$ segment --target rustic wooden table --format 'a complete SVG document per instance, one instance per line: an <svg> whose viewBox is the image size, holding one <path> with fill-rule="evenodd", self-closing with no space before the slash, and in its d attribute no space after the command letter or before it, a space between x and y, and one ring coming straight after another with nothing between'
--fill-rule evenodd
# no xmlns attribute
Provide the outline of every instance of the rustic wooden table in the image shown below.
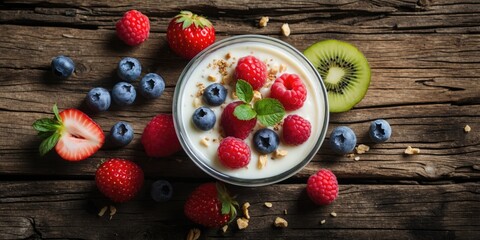
<svg viewBox="0 0 480 240"><path fill-rule="evenodd" d="M316 41L332 38L348 41L358 46L368 59L372 69L372 81L366 97L352 111L331 115L328 134L335 126L348 125L358 134L358 142L371 146L370 152L360 155L360 161L335 155L325 143L311 163L295 176L278 184L255 188L229 187L238 197L239 203L250 202L251 225L245 230L238 230L233 223L227 232L201 228L203 239L251 239L480 239L480 2L476 0L408 0L361 1L351 0L309 2L299 1L170 1L70 1L4 0L0 9L0 239L184 239L189 229L196 227L183 216L183 204L189 192L201 183L214 180L196 167L183 151L171 158L153 159L146 157L139 140L146 123L156 114L171 111L172 97L179 74L188 62L172 54L166 42L165 33L168 22L178 11L187 9L208 16L217 29L217 39L243 34L260 34L282 39L302 51ZM138 101L132 106L123 108L115 107L110 111L91 116L107 131L116 121L123 120L132 123L136 132L134 142L125 148L116 150L103 149L87 160L76 163L62 161L54 153L41 158L36 151L40 142L31 126L35 119L50 116L52 104L58 103L61 109L73 107L85 109L83 100L88 90L97 86L111 88L116 80L115 73L116 64L124 56L136 57L141 61L145 72L157 72L166 79L167 87L163 97L153 101ZM113 218L97 216L98 210L108 203L95 187L94 174L99 162L111 156L132 159L145 170L147 182L135 201L116 205L118 212ZM114 24L128 9L137 9L149 16L152 28L149 40L137 48L126 47L115 35ZM331 169L338 177L340 184L340 195L334 203L325 207L315 207L305 194L306 178L321 168ZM64 81L51 81L50 60L60 54L71 56L77 65L74 76ZM386 118L394 128L392 137L387 143L373 144L366 134L369 122L378 118ZM167 179L173 183L175 195L168 203L156 203L148 197L150 184L156 179ZM285 229L276 229L271 225L276 216L284 217L290 225ZM280 36L280 25L290 23L292 35L288 37ZM402 154L408 145L422 149L420 154L409 156ZM267 28L257 28L257 21L264 15L271 17ZM273 207L269 209L263 206L264 202L273 202ZM463 127L468 124L473 129L466 134ZM329 216L336 211L337 217Z"/></svg>

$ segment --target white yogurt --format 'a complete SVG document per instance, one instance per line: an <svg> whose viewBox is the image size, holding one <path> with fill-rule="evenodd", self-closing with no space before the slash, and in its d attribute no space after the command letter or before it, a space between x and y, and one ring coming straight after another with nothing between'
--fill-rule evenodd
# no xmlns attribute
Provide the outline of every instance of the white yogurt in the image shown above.
<svg viewBox="0 0 480 240"><path fill-rule="evenodd" d="M186 81L183 93L177 100L181 108L180 115L180 122L185 130L183 136L190 149L195 152L199 159L212 168L224 174L232 177L253 180L273 177L293 168L302 162L312 151L318 143L319 138L322 137L322 128L326 127L325 104L325 98L319 81L315 75L308 71L306 66L290 53L276 46L261 42L241 42L220 48L208 55L197 65ZM206 87L212 83L207 77L214 76L219 83L223 77L218 67L213 67L215 61L223 59L228 63L227 72L233 74L238 59L248 55L252 55L261 60L266 62L268 69L278 67L282 64L286 66L286 71L276 73L277 77L284 73L293 73L299 75L307 89L307 98L302 108L294 111L287 111L286 115L296 114L308 120L312 126L310 138L304 143L298 146L290 146L280 142L279 149L288 151L287 155L282 158L273 159L270 153L266 164L261 170L256 166L260 155L254 148L252 139L254 134L253 131L245 141L252 149L251 160L247 167L236 169L229 169L221 164L217 156L217 149L219 145L220 131L220 119L223 107L214 107L206 105L201 96L197 97L198 88L200 84ZM212 130L206 131L199 130L192 124L192 116L197 106L193 103L200 100L202 105L210 108L215 112L217 119L215 126ZM226 104L235 101L232 97L232 85L224 84L228 91ZM264 86L260 91L263 97L268 97L270 88ZM200 142L205 138L209 139L206 146ZM277 132L281 139L281 130ZM260 127L257 122L256 130ZM228 53L231 58L226 59Z"/></svg>

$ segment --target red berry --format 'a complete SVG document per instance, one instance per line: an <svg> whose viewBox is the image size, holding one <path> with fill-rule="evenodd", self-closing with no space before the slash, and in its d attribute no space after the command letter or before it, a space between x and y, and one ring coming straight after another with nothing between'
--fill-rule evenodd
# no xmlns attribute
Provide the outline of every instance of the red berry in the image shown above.
<svg viewBox="0 0 480 240"><path fill-rule="evenodd" d="M182 11L171 20L167 29L167 40L171 49L180 56L186 59L191 59L201 51L210 45L215 41L215 30L210 21L203 17L188 11Z"/></svg>
<svg viewBox="0 0 480 240"><path fill-rule="evenodd" d="M227 105L223 111L221 116L220 123L221 127L222 125L223 131L225 136L231 136L242 139L246 139L256 124L256 118L249 120L240 120L233 114L236 106L244 103L240 101L236 101L238 102L233 102Z"/></svg>
<svg viewBox="0 0 480 240"><path fill-rule="evenodd" d="M290 115L285 118L283 123L282 134L283 139L286 144L295 145L299 145L307 141L311 133L311 125L309 121L299 116L294 114L295 115Z"/></svg>
<svg viewBox="0 0 480 240"><path fill-rule="evenodd" d="M229 195L224 185L220 183L206 183L197 187L189 196L184 206L184 212L187 217L194 222L203 226L212 228L221 227L229 222L229 221L234 219L236 215L236 207L239 204L233 200Z"/></svg>
<svg viewBox="0 0 480 240"><path fill-rule="evenodd" d="M237 65L235 69L235 79L240 79L244 80L250 84L254 90L260 89L265 83L268 76L266 64L257 58L251 55L249 56L243 57L239 59Z"/></svg>
<svg viewBox="0 0 480 240"><path fill-rule="evenodd" d="M244 167L250 162L251 155L251 151L249 146L242 140L234 137L227 137L222 140L217 150L217 152L220 162L225 166L232 169L236 169Z"/></svg>
<svg viewBox="0 0 480 240"><path fill-rule="evenodd" d="M115 159L110 159L102 164L97 170L95 176L96 185L103 194L115 202L125 202L130 200L136 195L143 185L144 179L144 174L141 168L136 164L128 160L113 158Z"/></svg>
<svg viewBox="0 0 480 240"><path fill-rule="evenodd" d="M103 145L105 141L105 136L100 126L84 113L76 109L68 109L64 110L58 114L58 109L56 104L53 109L56 114L54 119L49 118L37 120L33 125L34 128L46 137L42 142L39 149L42 156L54 147L59 156L68 161L80 161L89 157L98 151Z"/></svg>
<svg viewBox="0 0 480 240"><path fill-rule="evenodd" d="M271 87L270 97L274 98L280 101L284 105L285 110L290 111L298 109L302 107L306 99L307 95L307 91L305 86L299 76L295 74L285 73L278 77L275 81Z"/></svg>
<svg viewBox="0 0 480 240"><path fill-rule="evenodd" d="M150 157L164 157L169 156L181 150L181 146L178 139L174 128L173 117L171 114L159 114L152 119L146 126L142 135L141 142L143 145L147 155Z"/></svg>
<svg viewBox="0 0 480 240"><path fill-rule="evenodd" d="M136 10L131 10L126 12L122 18L116 23L116 29L118 37L127 44L131 46L136 46L142 43L148 38L150 29L150 23L148 17Z"/></svg>
<svg viewBox="0 0 480 240"><path fill-rule="evenodd" d="M337 198L338 194L338 183L336 177L330 170L324 169L320 169L317 173L310 176L307 183L307 193L311 200L315 203L319 205L327 205L333 202Z"/></svg>

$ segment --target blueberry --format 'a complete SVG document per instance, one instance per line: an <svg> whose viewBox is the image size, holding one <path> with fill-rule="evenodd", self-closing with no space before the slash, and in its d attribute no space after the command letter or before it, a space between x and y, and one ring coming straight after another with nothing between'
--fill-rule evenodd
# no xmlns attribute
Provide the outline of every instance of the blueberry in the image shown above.
<svg viewBox="0 0 480 240"><path fill-rule="evenodd" d="M225 100L227 95L227 89L222 85L218 83L214 83L210 85L204 90L203 98L205 102L209 105L214 106L218 106L222 104Z"/></svg>
<svg viewBox="0 0 480 240"><path fill-rule="evenodd" d="M165 83L162 77L155 73L149 73L144 76L140 82L139 90L140 94L146 98L151 99L157 98L161 96L164 91L165 87Z"/></svg>
<svg viewBox="0 0 480 240"><path fill-rule="evenodd" d="M140 76L142 68L140 63L137 59L129 57L124 57L118 64L117 75L124 81L131 82L138 78Z"/></svg>
<svg viewBox="0 0 480 240"><path fill-rule="evenodd" d="M121 147L128 145L132 140L134 136L134 131L130 124L126 122L120 121L112 126L109 137L114 146Z"/></svg>
<svg viewBox="0 0 480 240"><path fill-rule="evenodd" d="M254 134L253 139L254 145L257 150L258 151L263 154L268 154L273 152L278 148L279 142L279 138L278 134L274 131L270 129L266 128L264 128L259 130Z"/></svg>
<svg viewBox="0 0 480 240"><path fill-rule="evenodd" d="M68 57L61 55L54 58L51 63L51 67L54 74L56 76L60 78L66 79L67 78L72 74L75 69L75 65L73 61L73 60Z"/></svg>
<svg viewBox="0 0 480 240"><path fill-rule="evenodd" d="M203 107L198 108L194 111L192 119L195 126L199 129L205 131L209 130L213 128L216 122L216 116L214 112L209 108L205 107L201 106Z"/></svg>
<svg viewBox="0 0 480 240"><path fill-rule="evenodd" d="M91 110L96 112L107 111L110 106L111 102L111 98L110 94L107 89L99 87L90 90L87 94L86 99L85 98L86 103Z"/></svg>
<svg viewBox="0 0 480 240"><path fill-rule="evenodd" d="M173 194L173 188L171 184L168 181L164 180L157 180L152 184L151 191L151 197L157 202L163 202L167 201L171 199Z"/></svg>
<svg viewBox="0 0 480 240"><path fill-rule="evenodd" d="M336 128L332 131L332 132L330 136L330 144L333 151L339 154L346 154L351 152L354 150L356 143L356 136L352 129L349 128L345 126L341 126Z"/></svg>
<svg viewBox="0 0 480 240"><path fill-rule="evenodd" d="M112 94L113 101L117 104L121 106L132 105L136 97L136 92L134 86L129 83L125 82L119 82L113 87Z"/></svg>
<svg viewBox="0 0 480 240"><path fill-rule="evenodd" d="M386 120L381 119L377 119L371 123L369 133L371 139L376 143L384 142L388 140L391 136L392 130L389 124Z"/></svg>

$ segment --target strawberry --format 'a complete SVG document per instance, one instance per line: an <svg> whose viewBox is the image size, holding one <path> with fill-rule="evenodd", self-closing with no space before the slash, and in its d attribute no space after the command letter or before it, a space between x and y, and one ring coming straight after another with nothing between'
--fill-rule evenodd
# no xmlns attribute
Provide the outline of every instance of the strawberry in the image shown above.
<svg viewBox="0 0 480 240"><path fill-rule="evenodd" d="M221 227L229 222L234 220L236 216L238 204L228 193L225 186L220 183L215 183L205 183L197 187L189 196L184 206L184 212L187 217L194 222L203 226L213 228Z"/></svg>
<svg viewBox="0 0 480 240"><path fill-rule="evenodd" d="M105 140L105 136L100 126L84 113L76 109L67 109L59 113L56 105L54 105L53 110L55 117L40 119L34 122L33 128L38 131L40 136L45 138L39 147L40 153L43 156L54 147L59 156L68 161L78 161L83 160L91 156L101 148Z"/></svg>
<svg viewBox="0 0 480 240"><path fill-rule="evenodd" d="M234 115L234 111L237 106L244 103L240 101L236 101L231 103L227 105L222 113L220 121L225 136L231 136L242 139L242 140L246 139L256 124L256 118L248 120L240 120Z"/></svg>
<svg viewBox="0 0 480 240"><path fill-rule="evenodd" d="M167 40L171 49L180 56L186 59L191 59L201 51L210 45L215 41L215 30L211 22L204 17L196 15L189 11L182 11L171 20L167 29Z"/></svg>
<svg viewBox="0 0 480 240"><path fill-rule="evenodd" d="M106 196L115 202L125 202L130 200L136 195L143 185L144 179L144 174L142 169L136 164L128 160L112 158L100 165L95 174L95 179L98 189Z"/></svg>

